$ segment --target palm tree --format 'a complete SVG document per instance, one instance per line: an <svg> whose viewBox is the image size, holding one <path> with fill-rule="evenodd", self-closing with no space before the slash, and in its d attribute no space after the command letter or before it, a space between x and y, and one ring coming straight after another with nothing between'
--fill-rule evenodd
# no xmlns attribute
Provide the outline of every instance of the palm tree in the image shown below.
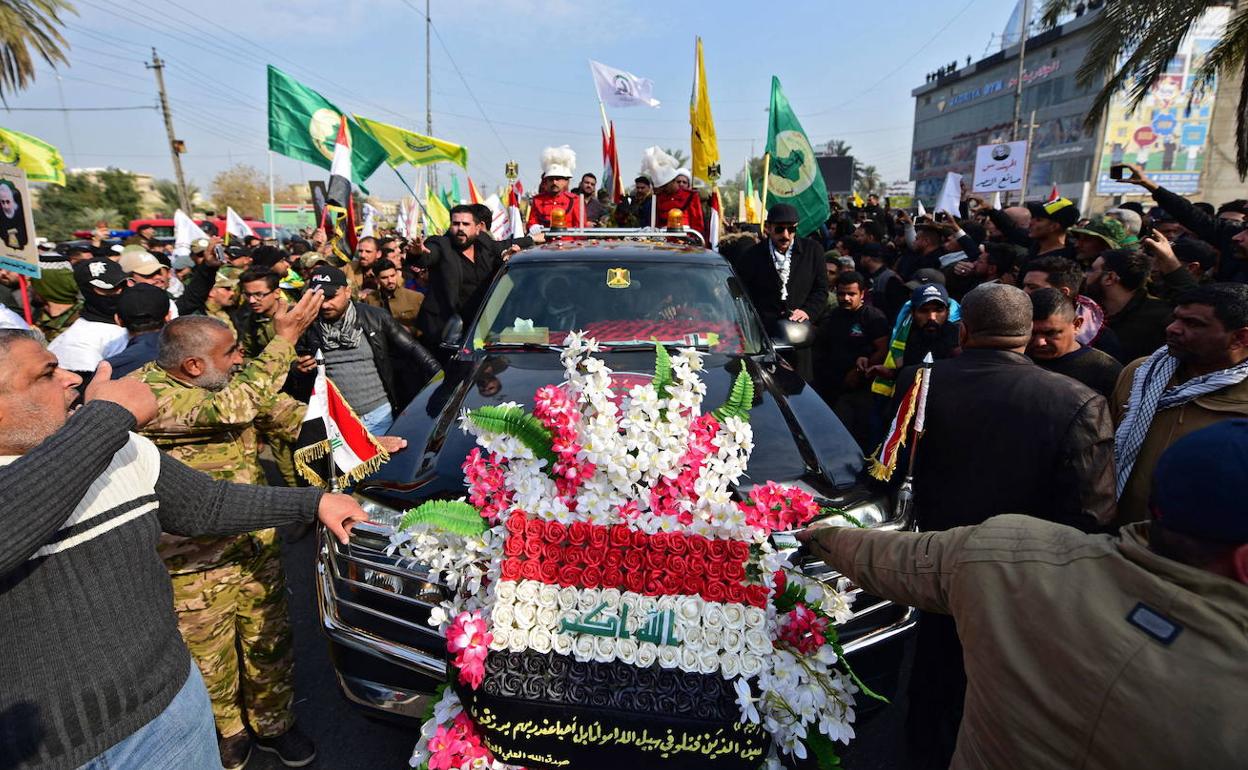
<svg viewBox="0 0 1248 770"><path fill-rule="evenodd" d="M69 47L60 32L62 12L77 13L73 6L64 0L0 0L0 100L33 84L37 57L53 67L58 63L67 63L64 51Z"/></svg>
<svg viewBox="0 0 1248 770"><path fill-rule="evenodd" d="M823 153L830 156L847 156L852 154L852 148L847 142L838 139L834 139L826 142L823 149Z"/></svg>
<svg viewBox="0 0 1248 770"><path fill-rule="evenodd" d="M97 223L102 222L119 226L123 224L122 218L117 210L106 207L87 207L82 209L75 224L81 229L93 229Z"/></svg>
<svg viewBox="0 0 1248 770"><path fill-rule="evenodd" d="M865 166L856 166L855 190L864 197L871 193L876 192L883 186L883 179L874 165L867 165Z"/></svg>
<svg viewBox="0 0 1248 770"><path fill-rule="evenodd" d="M1078 85L1090 86L1104 78L1104 83L1086 117L1086 126L1093 130L1106 112L1114 95L1124 89L1129 96L1128 109L1138 106L1175 57L1182 42L1209 9L1227 4L1222 0L1156 0L1152 2L1108 2L1096 21L1092 45L1077 75ZM1236 164L1241 180L1248 176L1248 4L1240 3L1226 27L1221 38L1208 53L1195 79L1195 88L1209 88L1217 77L1242 77L1236 109ZM1044 0L1043 23L1051 28L1078 4L1079 0Z"/></svg>
<svg viewBox="0 0 1248 770"><path fill-rule="evenodd" d="M177 185L173 180L161 179L154 182L154 189L161 198L162 206L162 211L171 217L176 210L181 206ZM187 196L189 201L194 201L199 192L197 186L187 183ZM192 213L187 211L188 216Z"/></svg>
<svg viewBox="0 0 1248 770"><path fill-rule="evenodd" d="M668 148L663 151L675 158L679 167L688 167L689 157L687 153L682 149L676 149Z"/></svg>

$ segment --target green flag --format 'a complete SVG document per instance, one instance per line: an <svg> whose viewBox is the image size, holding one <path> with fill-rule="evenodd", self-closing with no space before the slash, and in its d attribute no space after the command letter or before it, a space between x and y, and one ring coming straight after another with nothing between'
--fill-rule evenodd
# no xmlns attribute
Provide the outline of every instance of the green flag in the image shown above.
<svg viewBox="0 0 1248 770"><path fill-rule="evenodd" d="M314 164L326 169L330 168L342 113L338 108L319 94L270 65L268 69L268 85L269 149L282 155ZM352 154L352 181L360 185L386 160L387 152L369 134L347 118Z"/></svg>
<svg viewBox="0 0 1248 770"><path fill-rule="evenodd" d="M787 203L797 208L800 218L798 229L799 235L806 236L818 229L827 219L830 213L825 184L820 173L813 148L782 90L778 78L773 75L769 114L769 126L766 151L771 157L766 195L768 206L777 203Z"/></svg>
<svg viewBox="0 0 1248 770"><path fill-rule="evenodd" d="M64 162L58 149L35 137L14 130L0 128L0 165L14 165L26 171L28 181L37 182L46 182L64 186L66 182Z"/></svg>
<svg viewBox="0 0 1248 770"><path fill-rule="evenodd" d="M395 126L364 118L358 114L354 116L359 125L381 144L388 154L387 162L392 166L408 163L414 166L425 165L442 161L453 162L466 169L467 165L468 152L466 148L446 141L409 131Z"/></svg>

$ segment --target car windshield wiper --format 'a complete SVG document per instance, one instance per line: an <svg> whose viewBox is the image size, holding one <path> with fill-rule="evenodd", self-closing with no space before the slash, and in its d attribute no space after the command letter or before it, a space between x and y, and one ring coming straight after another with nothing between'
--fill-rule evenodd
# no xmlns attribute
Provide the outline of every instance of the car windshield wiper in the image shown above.
<svg viewBox="0 0 1248 770"><path fill-rule="evenodd" d="M483 345L483 350L497 350L501 349L512 350L551 351L561 352L564 348L562 345L528 342L488 342Z"/></svg>

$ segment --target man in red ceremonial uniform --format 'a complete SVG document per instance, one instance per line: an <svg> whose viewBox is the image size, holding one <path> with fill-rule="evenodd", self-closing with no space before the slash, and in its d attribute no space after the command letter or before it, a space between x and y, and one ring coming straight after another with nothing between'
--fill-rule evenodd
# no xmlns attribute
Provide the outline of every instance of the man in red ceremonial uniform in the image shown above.
<svg viewBox="0 0 1248 770"><path fill-rule="evenodd" d="M532 199L525 228L532 228L535 224L548 229L551 225L551 212L555 209L561 209L565 212L564 227L577 228L582 227L581 208L582 203L578 196L568 191L569 182L575 167L575 153L569 146L549 147L541 153L542 180L539 191Z"/></svg>
<svg viewBox="0 0 1248 770"><path fill-rule="evenodd" d="M700 196L691 187L692 173L687 169L679 167L676 159L657 146L646 149L642 163L643 172L654 184L654 193L649 204L644 206L641 212L641 226L649 226L651 221L650 206L657 204L657 210L653 220L656 227L667 228L669 211L680 209L683 213L685 226L707 235Z"/></svg>

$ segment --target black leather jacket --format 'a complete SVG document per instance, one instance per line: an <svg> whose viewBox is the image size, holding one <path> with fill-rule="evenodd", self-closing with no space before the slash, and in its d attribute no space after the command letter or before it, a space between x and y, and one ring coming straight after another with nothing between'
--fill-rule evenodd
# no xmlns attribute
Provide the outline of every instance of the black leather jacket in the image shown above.
<svg viewBox="0 0 1248 770"><path fill-rule="evenodd" d="M361 302L353 302L357 319L372 351L375 365L394 412L401 410L407 404L401 394L416 392L419 384L395 382L395 359L409 361L423 374L425 382L441 371L441 366L433 356L385 310L367 305ZM305 334L303 342L314 350L320 347L317 327L314 323Z"/></svg>

